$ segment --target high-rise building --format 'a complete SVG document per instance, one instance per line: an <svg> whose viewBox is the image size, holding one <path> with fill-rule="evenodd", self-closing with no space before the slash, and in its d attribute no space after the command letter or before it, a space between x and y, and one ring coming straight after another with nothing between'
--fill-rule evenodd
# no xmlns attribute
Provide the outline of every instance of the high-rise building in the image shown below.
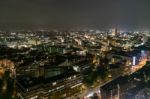
<svg viewBox="0 0 150 99"><path fill-rule="evenodd" d="M111 32L112 34L110 35L115 36L117 35L117 28L113 28L112 30L111 28Z"/></svg>

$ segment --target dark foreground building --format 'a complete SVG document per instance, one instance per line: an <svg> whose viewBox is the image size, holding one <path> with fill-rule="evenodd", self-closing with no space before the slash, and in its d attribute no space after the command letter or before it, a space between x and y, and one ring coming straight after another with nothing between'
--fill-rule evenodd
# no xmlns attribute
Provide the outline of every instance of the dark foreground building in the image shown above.
<svg viewBox="0 0 150 99"><path fill-rule="evenodd" d="M121 76L108 83L100 88L101 94L101 98L104 99L112 99L114 97L118 97L120 93L121 93L124 88L125 87L121 86L128 82L128 80L127 76Z"/></svg>
<svg viewBox="0 0 150 99"><path fill-rule="evenodd" d="M51 77L45 76L37 78L29 76L19 76L17 79L17 87L19 94L17 95L23 99L42 99L44 98L49 99L49 97L57 92L63 92L65 90L71 89L80 85L82 85L82 79L81 75L77 72L76 72L72 69L68 68L70 69L64 69L66 70L62 73L56 76Z"/></svg>

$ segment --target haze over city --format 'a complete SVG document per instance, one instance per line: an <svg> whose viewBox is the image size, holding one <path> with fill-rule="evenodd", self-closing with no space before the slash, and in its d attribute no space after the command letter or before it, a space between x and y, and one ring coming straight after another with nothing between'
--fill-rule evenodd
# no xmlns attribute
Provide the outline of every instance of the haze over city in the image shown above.
<svg viewBox="0 0 150 99"><path fill-rule="evenodd" d="M138 29L148 29L150 26L150 1L148 0L0 0L0 25L1 29L8 28L16 29L19 28L34 28L32 27L39 28L48 28L52 29L55 28L74 29L83 29L87 28L96 29L107 29L113 27L118 27L126 30L131 29L131 30Z"/></svg>

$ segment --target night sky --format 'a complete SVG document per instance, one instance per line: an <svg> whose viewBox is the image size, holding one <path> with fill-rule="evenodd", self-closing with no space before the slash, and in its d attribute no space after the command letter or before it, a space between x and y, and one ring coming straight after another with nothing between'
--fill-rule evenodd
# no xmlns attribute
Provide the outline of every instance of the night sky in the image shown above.
<svg viewBox="0 0 150 99"><path fill-rule="evenodd" d="M150 28L150 0L0 0L0 26L14 26L12 27L18 26L35 27L42 26L56 28L98 28L96 29L104 28L115 27L135 29L138 28Z"/></svg>

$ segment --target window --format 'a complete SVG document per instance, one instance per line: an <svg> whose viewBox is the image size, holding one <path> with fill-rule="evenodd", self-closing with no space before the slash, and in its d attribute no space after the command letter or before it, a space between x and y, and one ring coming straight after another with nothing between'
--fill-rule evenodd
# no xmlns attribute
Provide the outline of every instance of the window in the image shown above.
<svg viewBox="0 0 150 99"><path fill-rule="evenodd" d="M53 82L52 85L54 86L58 83L55 82Z"/></svg>

